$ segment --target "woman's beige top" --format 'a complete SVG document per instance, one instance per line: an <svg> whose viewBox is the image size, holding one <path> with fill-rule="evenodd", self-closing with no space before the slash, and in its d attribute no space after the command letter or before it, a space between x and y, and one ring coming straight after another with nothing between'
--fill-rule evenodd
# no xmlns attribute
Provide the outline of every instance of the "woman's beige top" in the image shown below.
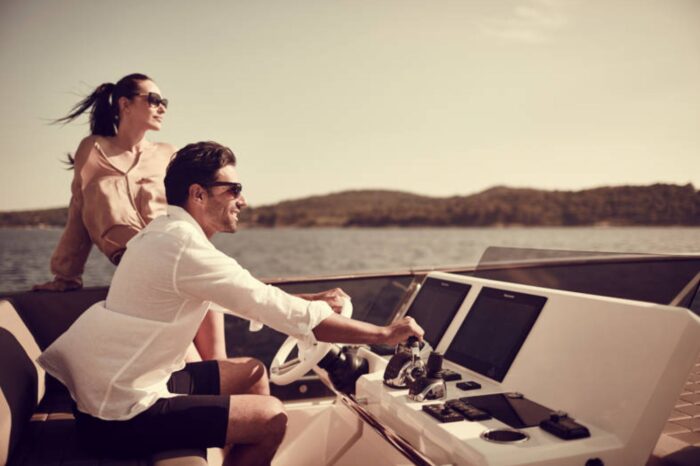
<svg viewBox="0 0 700 466"><path fill-rule="evenodd" d="M118 262L128 241L154 218L166 213L166 201L163 181L168 163L175 150L170 144L153 143L139 154L130 169L124 171L113 164L105 153L97 136L89 136L82 141L75 155L74 178L71 186L72 196L69 207L67 225L51 259L51 271L59 278L70 280L80 280L92 243L114 263Z"/></svg>

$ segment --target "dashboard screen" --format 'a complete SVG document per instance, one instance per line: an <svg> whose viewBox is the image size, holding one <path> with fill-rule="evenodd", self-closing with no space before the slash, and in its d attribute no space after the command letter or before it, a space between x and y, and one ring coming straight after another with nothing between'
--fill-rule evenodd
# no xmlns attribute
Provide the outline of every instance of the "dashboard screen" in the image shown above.
<svg viewBox="0 0 700 466"><path fill-rule="evenodd" d="M414 318L425 331L424 340L435 348L449 326L469 291L472 286L464 283L454 282L429 277L424 282L405 315Z"/></svg>
<svg viewBox="0 0 700 466"><path fill-rule="evenodd" d="M503 381L512 363L527 337L539 315L547 299L544 297L484 287L466 316L445 355L446 358L458 364L499 382Z"/></svg>

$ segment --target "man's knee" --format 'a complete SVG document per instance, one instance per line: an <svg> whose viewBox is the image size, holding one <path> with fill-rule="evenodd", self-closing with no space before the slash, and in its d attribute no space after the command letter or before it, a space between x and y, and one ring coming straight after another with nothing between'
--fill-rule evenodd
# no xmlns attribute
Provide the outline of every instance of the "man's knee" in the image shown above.
<svg viewBox="0 0 700 466"><path fill-rule="evenodd" d="M268 381L267 371L265 366L262 361L255 358L245 358L245 362L243 364L251 382L256 383L261 381L267 383Z"/></svg>
<svg viewBox="0 0 700 466"><path fill-rule="evenodd" d="M266 367L260 360L251 357L250 365L251 363L251 374L253 382L251 385L251 394L270 395L269 380Z"/></svg>
<svg viewBox="0 0 700 466"><path fill-rule="evenodd" d="M269 382L265 365L257 359L253 358L233 358L222 361L219 361L221 378L221 393L266 395L270 395Z"/></svg>
<svg viewBox="0 0 700 466"><path fill-rule="evenodd" d="M227 433L227 444L239 444L237 443L263 445L267 448L274 449L282 442L287 427L287 415L281 401L271 396L249 395L231 396L231 407L229 413L229 423Z"/></svg>
<svg viewBox="0 0 700 466"><path fill-rule="evenodd" d="M271 443L280 444L286 432L288 418L283 404L278 398L270 397L266 407L266 412L265 416L267 420L266 425L266 429L270 437Z"/></svg>

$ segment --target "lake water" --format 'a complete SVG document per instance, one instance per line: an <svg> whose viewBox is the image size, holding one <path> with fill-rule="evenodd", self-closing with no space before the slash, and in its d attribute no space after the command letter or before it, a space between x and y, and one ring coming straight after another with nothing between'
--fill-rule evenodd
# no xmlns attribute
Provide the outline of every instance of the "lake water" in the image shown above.
<svg viewBox="0 0 700 466"><path fill-rule="evenodd" d="M616 252L663 253L700 253L700 227L631 227L609 228L562 228L396 228L374 229L363 228L341 229L252 229L240 231L234 235L216 235L213 240L217 247L236 259L256 276L271 278L305 275L319 275L351 272L393 270L420 267L475 264L488 246L518 247ZM49 259L61 233L61 229L0 229L0 291L20 291L51 278L48 268ZM94 248L87 263L84 279L85 286L108 285L115 267Z"/></svg>

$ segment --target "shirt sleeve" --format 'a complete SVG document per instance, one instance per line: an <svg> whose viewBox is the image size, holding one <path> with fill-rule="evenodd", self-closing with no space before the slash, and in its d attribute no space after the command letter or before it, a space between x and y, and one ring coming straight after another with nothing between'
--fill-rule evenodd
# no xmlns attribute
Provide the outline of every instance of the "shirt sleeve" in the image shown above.
<svg viewBox="0 0 700 466"><path fill-rule="evenodd" d="M71 198L68 211L68 219L62 235L53 253L50 263L51 272L58 278L81 281L81 277L92 246L92 242L82 219L83 200L82 191L82 183L80 172L82 166L78 158L83 159L89 154L88 141L84 140L76 151L73 180L71 184Z"/></svg>
<svg viewBox="0 0 700 466"><path fill-rule="evenodd" d="M312 330L323 320L333 313L329 305L322 301L309 301L293 296L274 286L265 284L255 278L232 258L217 249L206 240L192 237L184 247L176 266L174 278L176 290L184 297L217 303L211 310L223 311L262 323L274 329L308 343L313 344L316 340Z"/></svg>
<svg viewBox="0 0 700 466"><path fill-rule="evenodd" d="M209 310L212 311L226 314L226 313L235 315L243 318L249 321L249 332L257 332L261 330L264 326L262 323L256 320L251 320L246 317L239 315L233 311L230 311L226 309L214 302L210 302Z"/></svg>

